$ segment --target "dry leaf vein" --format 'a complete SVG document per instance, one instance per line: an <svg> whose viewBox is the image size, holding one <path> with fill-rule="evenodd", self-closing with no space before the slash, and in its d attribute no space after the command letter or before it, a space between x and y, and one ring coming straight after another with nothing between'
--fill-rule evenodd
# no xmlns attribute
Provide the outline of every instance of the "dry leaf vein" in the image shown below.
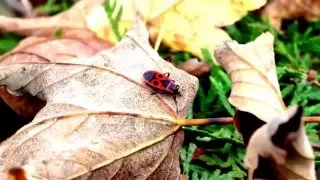
<svg viewBox="0 0 320 180"><path fill-rule="evenodd" d="M235 56L244 63L256 71L257 71L261 78L263 78L263 79L272 89L277 96L278 100L278 103L279 101L282 107L282 111L283 111L287 108L286 107L282 99L281 94L279 94L278 90L276 88L272 83L273 82L270 82L269 78L264 75L266 74L262 72L252 64L250 62L246 60L236 53L234 53L234 57ZM230 49L232 50L233 48L228 44L227 44Z"/></svg>

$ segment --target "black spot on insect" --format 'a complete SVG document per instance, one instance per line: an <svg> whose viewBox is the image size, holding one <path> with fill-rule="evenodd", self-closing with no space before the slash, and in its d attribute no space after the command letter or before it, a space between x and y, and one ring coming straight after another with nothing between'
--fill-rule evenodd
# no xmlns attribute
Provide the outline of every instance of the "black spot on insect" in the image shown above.
<svg viewBox="0 0 320 180"><path fill-rule="evenodd" d="M152 84L156 86L160 85L159 84L159 82L157 81L152 81Z"/></svg>

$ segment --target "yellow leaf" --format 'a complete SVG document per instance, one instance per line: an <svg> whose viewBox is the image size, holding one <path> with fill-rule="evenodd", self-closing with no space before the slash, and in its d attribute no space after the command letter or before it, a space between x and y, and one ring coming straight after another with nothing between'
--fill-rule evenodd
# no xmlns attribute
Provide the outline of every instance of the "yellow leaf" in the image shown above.
<svg viewBox="0 0 320 180"><path fill-rule="evenodd" d="M224 40L230 39L229 35L221 29L212 26L210 27L203 27L202 22L191 22L184 18L184 17L173 11L171 11L166 13L166 21L163 19L159 19L156 21L151 21L151 25L149 25L149 30L151 38L154 40L157 38L159 32L162 24L165 24L165 31L163 35L163 42L169 46L172 51L184 51L189 52L203 60L201 52L201 48L207 48L211 50L215 47L217 43L221 42Z"/></svg>
<svg viewBox="0 0 320 180"><path fill-rule="evenodd" d="M115 44L118 42L115 35L114 34L112 29L110 26L109 20L105 11L104 7L101 5L99 5L89 12L85 18L87 25L88 28L96 34L99 38L107 40ZM131 20L122 20L119 24L119 28L120 32L123 32L130 27L134 19L129 19ZM129 13L128 11L127 14Z"/></svg>
<svg viewBox="0 0 320 180"><path fill-rule="evenodd" d="M153 27L150 27L151 37L155 38L157 34L152 31L158 32L154 29L161 29L162 24L166 24L166 31L163 36L163 42L171 47L173 51L184 51L189 52L202 59L203 59L200 48L207 48L212 51L216 45L224 40L230 39L227 33L216 27L219 27L231 24L237 21L242 17L247 14L248 10L252 10L260 7L265 4L265 0L257 1L238 1L236 4L235 1L207 0L201 0L196 2L191 0L183 0L158 18L158 23L153 23Z"/></svg>
<svg viewBox="0 0 320 180"><path fill-rule="evenodd" d="M202 59L203 59L200 48L207 48L211 50L219 43L224 40L230 39L227 33L217 27L229 25L241 19L249 11L257 9L263 6L266 2L266 0L240 0L236 1L228 0L223 1L219 0L201 0L197 1L187 0L167 0L163 1L157 0L127 0L125 1L117 1L118 7L123 6L123 15L120 24L120 31L129 27L131 23L135 18L137 12L142 16L147 23L151 38L154 42L158 37L160 31L161 33L161 28L164 28L162 40L167 45L174 51L186 51ZM115 39L105 13L103 15L103 6L99 9L94 9L87 18L88 27L93 31L101 38L111 40L113 43ZM111 1L111 5L115 0ZM95 12L93 11L98 11L101 13Z"/></svg>
<svg viewBox="0 0 320 180"><path fill-rule="evenodd" d="M112 4L117 3L116 7L113 13L114 18L122 5L123 11L119 25L119 31L121 35L128 29L134 20L137 14L140 14L147 25L153 41L161 40L174 51L186 51L202 59L200 48L208 48L212 51L217 43L230 38L224 31L217 28L232 24L240 19L250 11L262 7L266 2L266 0L201 0L197 1L187 0L107 0ZM106 0L80 0L72 8L57 15L52 17L30 18L25 19L0 16L0 30L7 32L15 32L22 35L38 35L47 36L53 33L54 29L59 28L65 31L64 36L73 37L73 36L90 37L94 35L114 43L118 41L114 34L103 5ZM156 43L156 50L159 43Z"/></svg>

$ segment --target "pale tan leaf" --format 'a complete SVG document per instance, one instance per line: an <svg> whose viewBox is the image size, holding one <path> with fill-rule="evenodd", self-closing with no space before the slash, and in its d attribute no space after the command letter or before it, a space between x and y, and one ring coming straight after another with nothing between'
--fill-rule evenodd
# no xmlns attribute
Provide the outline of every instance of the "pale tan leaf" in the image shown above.
<svg viewBox="0 0 320 180"><path fill-rule="evenodd" d="M0 56L0 60L1 65L20 63L24 62L25 63L32 62L32 59L30 59L30 55L34 55L42 57L46 62L63 62L67 61L76 57L80 58L83 57L89 57L102 50L104 50L112 47L113 45L109 43L96 38L92 38L84 40L80 38L56 38L42 37L32 36L25 39L19 43L20 44L7 54ZM11 57L7 58L8 54ZM15 55L13 58L13 53Z"/></svg>
<svg viewBox="0 0 320 180"><path fill-rule="evenodd" d="M232 90L229 99L230 103L235 106L238 110L248 112L254 115L267 123L254 132L249 141L246 154L245 162L249 170L249 177L252 178L253 170L258 167L259 161L258 156L270 158L274 161L279 172L289 179L295 177L310 179L314 179L314 158L312 149L303 128L301 120L302 110L297 108L291 108L287 109L282 99L275 69L275 64L273 48L273 37L271 33L267 32L259 36L255 41L244 44L239 44L235 41L226 41L217 47L215 53L215 57L220 64L225 68L232 80ZM300 127L298 130L294 129L288 129L295 134L284 134L281 143L288 143L292 148L285 146L278 147L271 141L270 137L275 133L279 126L293 118L299 119ZM249 120L247 123L251 123Z"/></svg>
<svg viewBox="0 0 320 180"><path fill-rule="evenodd" d="M178 153L184 136L179 130L181 125L171 122L180 116L184 117L193 101L198 87L197 79L162 59L150 46L148 41L149 37L146 28L139 18L119 44L108 50L100 52L89 58L83 57L72 59L67 62L45 62L43 57L36 55L31 55L27 58L33 58L32 63L17 64L16 62L5 66L0 66L0 84L5 85L13 92L27 92L46 101L46 106L39 112L31 123L23 127L15 134L0 145L0 166L3 178L8 170L15 166L22 166L28 177L50 179L68 179L73 178L86 179L109 178L120 179L124 177L131 179L162 178L175 179L180 179L179 157ZM147 70L156 70L162 72L170 72L172 77L181 86L180 90L181 96L177 97L179 112L178 116L175 111L175 104L171 96L163 95L151 95L150 89L145 86L142 80L142 74ZM21 55L19 51L7 55L6 58L16 58Z"/></svg>
<svg viewBox="0 0 320 180"><path fill-rule="evenodd" d="M34 55L42 57L45 61L56 62L63 61L67 61L76 57L89 57L102 50L110 48L112 45L95 38L85 40L77 39L65 38L57 39L41 37L28 37L19 43L19 45L15 48L8 54L4 55L0 57L1 62L0 63L2 65L20 63L29 63L34 60L38 61L38 59L32 58ZM22 96L13 96L2 87L0 90L0 97L14 110L21 116L26 118L32 120L36 114L44 105L44 103L36 98L25 94Z"/></svg>
<svg viewBox="0 0 320 180"><path fill-rule="evenodd" d="M214 55L217 61L225 68L232 80L232 90L229 99L230 103L239 109L239 110L249 112L256 115L259 118L267 122L276 114L283 114L286 108L282 100L276 73L273 48L273 35L267 32L259 36L255 41L242 45L239 44L235 41L225 41L218 46L216 48Z"/></svg>
<svg viewBox="0 0 320 180"><path fill-rule="evenodd" d="M4 16L0 16L0 31L13 32L23 35L29 36L33 35L40 36L54 36L55 31L58 29L62 29L65 37L80 37L84 39L95 37L95 34L87 28L87 23L85 18L89 12L90 12L98 6L100 6L105 0L81 0L73 5L69 10L63 12L51 17L24 18L13 18Z"/></svg>

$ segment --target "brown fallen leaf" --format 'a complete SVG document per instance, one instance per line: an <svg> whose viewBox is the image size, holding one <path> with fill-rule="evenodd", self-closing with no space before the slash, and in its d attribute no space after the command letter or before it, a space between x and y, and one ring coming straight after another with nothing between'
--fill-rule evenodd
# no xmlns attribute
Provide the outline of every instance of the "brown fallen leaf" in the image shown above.
<svg viewBox="0 0 320 180"><path fill-rule="evenodd" d="M217 46L214 55L218 62L225 68L232 80L232 90L229 99L230 103L236 107L240 112L247 112L255 116L266 124L259 124L250 138L247 148L246 157L245 161L249 169L250 175L256 169L259 163L259 157L271 159L274 163L279 173L289 179L315 179L314 158L313 151L303 128L297 129L293 127L289 128L288 133L283 135L281 142L287 144L285 147L274 143L270 137L283 122L289 121L292 116L298 112L297 108L287 109L282 99L275 69L275 65L273 47L273 42L274 38L271 33L267 32L259 36L255 41L242 45L239 44L235 41L226 41ZM290 156L290 152L295 152L295 156ZM301 121L301 115L298 119L298 126ZM293 139L291 132L296 132ZM293 147L289 150L288 144ZM247 124L253 123L248 120ZM265 152L272 152L270 155Z"/></svg>
<svg viewBox="0 0 320 180"><path fill-rule="evenodd" d="M205 74L206 74L210 73L211 67L209 64L203 61L199 61L197 58L193 58L178 66L178 68L183 70L194 76L199 77Z"/></svg>
<svg viewBox="0 0 320 180"><path fill-rule="evenodd" d="M45 102L33 96L28 95L30 94L25 94L22 96L17 96L13 95L7 91L4 87L0 87L0 96L5 103L19 115L27 120L27 121L31 121L34 117L39 111L41 109L45 106Z"/></svg>
<svg viewBox="0 0 320 180"><path fill-rule="evenodd" d="M45 61L55 62L64 61L77 57L79 58L84 57L89 57L102 50L110 48L112 45L102 41L98 39L89 39L85 41L80 39L76 39L66 38L57 39L42 37L30 37L21 41L17 47L7 54L0 57L0 65L12 64L29 61L32 62L33 60L38 61L38 59L29 57L39 56L45 59ZM15 96L6 91L3 87L0 90L0 97L14 110L21 116L27 119L32 120L36 114L45 104L45 102L27 94L23 94L23 96ZM15 57L11 55L16 54Z"/></svg>
<svg viewBox="0 0 320 180"><path fill-rule="evenodd" d="M136 22L122 40L114 47L108 50L100 52L90 58L84 57L77 58L63 62L52 61L36 54L32 55L21 52L15 52L6 55L7 66L0 66L0 84L5 86L13 92L27 92L47 102L46 106L37 114L31 123L23 127L15 134L0 145L0 165L1 179L7 179L7 173L11 168L20 167L25 171L27 177L31 179L108 179L112 178L117 179L180 179L179 152L183 139L183 132L179 130L182 124L177 124L175 120L185 116L195 97L198 86L198 79L176 68L171 64L163 60L150 46L148 40L148 32L140 18ZM180 85L181 96L177 98L179 109L179 116L175 111L175 105L171 96L161 95L151 95L151 91L143 84L142 75L145 71L152 69L169 73ZM23 57L18 63L14 59Z"/></svg>
<svg viewBox="0 0 320 180"><path fill-rule="evenodd" d="M73 38L90 39L97 36L87 28L87 23L85 18L88 13L97 6L102 4L105 0L83 0L74 4L73 7L68 10L51 17L22 18L13 18L4 16L0 16L0 31L10 32L14 32L21 35L28 36L43 36L50 37L54 36L56 30L62 30L64 38L65 37Z"/></svg>
<svg viewBox="0 0 320 180"><path fill-rule="evenodd" d="M0 143L8 138L12 135L19 129L30 122L31 122L32 119L26 119L19 115L8 106L5 101L4 102L2 98L0 98L0 113L4 118L1 119L0 134Z"/></svg>
<svg viewBox="0 0 320 180"><path fill-rule="evenodd" d="M270 0L267 4L262 11L262 15L266 16L270 19L271 23L276 29L280 30L282 22L282 20L295 19L303 17L304 18L308 21L312 21L319 20L320 16L320 10L319 12L320 5L320 1L318 0Z"/></svg>

